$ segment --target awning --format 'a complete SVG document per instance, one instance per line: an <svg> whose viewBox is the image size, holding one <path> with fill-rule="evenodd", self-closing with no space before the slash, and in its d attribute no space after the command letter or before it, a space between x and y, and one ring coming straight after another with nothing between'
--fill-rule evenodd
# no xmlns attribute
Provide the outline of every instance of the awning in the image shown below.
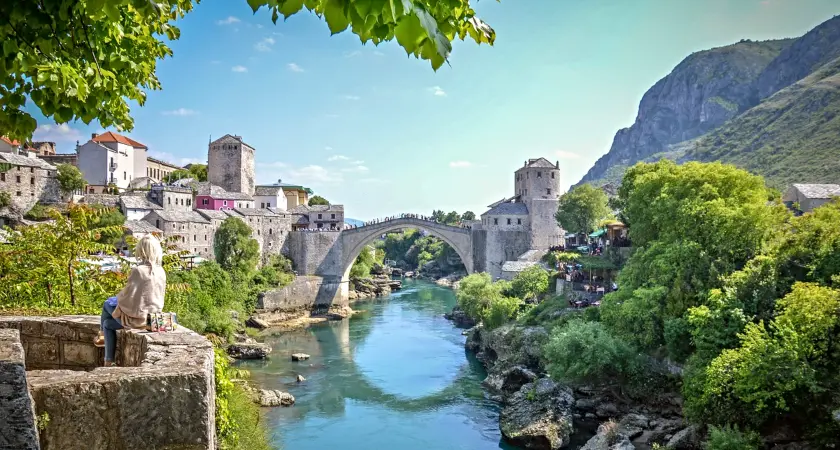
<svg viewBox="0 0 840 450"><path fill-rule="evenodd" d="M606 229L601 229L589 234L590 239L591 238L597 238L601 236L606 233Z"/></svg>

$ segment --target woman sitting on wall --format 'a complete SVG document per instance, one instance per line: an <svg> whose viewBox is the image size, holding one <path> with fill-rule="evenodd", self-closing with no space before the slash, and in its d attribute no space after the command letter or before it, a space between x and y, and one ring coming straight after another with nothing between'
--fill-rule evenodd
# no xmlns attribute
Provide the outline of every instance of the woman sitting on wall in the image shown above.
<svg viewBox="0 0 840 450"><path fill-rule="evenodd" d="M141 329L146 327L148 314L161 312L163 308L166 283L166 274L162 266L163 251L160 242L152 234L146 234L137 244L134 254L139 264L132 268L125 288L114 297L108 299L103 305L101 317L101 330L95 341L96 346L105 348L105 366L115 366L114 362L116 347L116 330L127 328Z"/></svg>

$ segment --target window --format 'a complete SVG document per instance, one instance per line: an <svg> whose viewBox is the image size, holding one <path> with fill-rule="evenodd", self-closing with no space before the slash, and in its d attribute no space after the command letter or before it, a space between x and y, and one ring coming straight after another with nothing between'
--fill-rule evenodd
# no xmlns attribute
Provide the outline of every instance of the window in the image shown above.
<svg viewBox="0 0 840 450"><path fill-rule="evenodd" d="M161 220L157 219L155 221L155 225L159 230L160 228L160 221Z"/></svg>
<svg viewBox="0 0 840 450"><path fill-rule="evenodd" d="M551 195L551 190L549 187L547 190L546 188L547 195Z"/></svg>
<svg viewBox="0 0 840 450"><path fill-rule="evenodd" d="M32 166L30 169L30 173L34 173L34 169Z"/></svg>
<svg viewBox="0 0 840 450"><path fill-rule="evenodd" d="M205 236L205 241L209 240L208 239L208 237L206 234Z"/></svg>
<svg viewBox="0 0 840 450"><path fill-rule="evenodd" d="M31 185L35 185L35 178L33 177L31 177L30 182Z"/></svg>
<svg viewBox="0 0 840 450"><path fill-rule="evenodd" d="M318 229L322 229L323 227L323 223L317 223L317 227Z"/></svg>
<svg viewBox="0 0 840 450"><path fill-rule="evenodd" d="M128 172L124 171L124 180L128 179L127 178L127 173Z"/></svg>
<svg viewBox="0 0 840 450"><path fill-rule="evenodd" d="M34 192L30 192L30 196L33 197L35 196L35 193Z"/></svg>
<svg viewBox="0 0 840 450"><path fill-rule="evenodd" d="M188 199L186 200L187 206L191 206L191 199Z"/></svg>
<svg viewBox="0 0 840 450"><path fill-rule="evenodd" d="M227 206L227 200L224 200L223 203L224 206Z"/></svg>
<svg viewBox="0 0 840 450"><path fill-rule="evenodd" d="M507 225L511 225L511 221L512 222L510 218L508 218L507 221Z"/></svg>
<svg viewBox="0 0 840 450"><path fill-rule="evenodd" d="M520 218L517 219L517 224L520 225L522 224L522 219Z"/></svg>
<svg viewBox="0 0 840 450"><path fill-rule="evenodd" d="M261 202L261 208L265 208L265 203L263 202Z"/></svg>
<svg viewBox="0 0 840 450"><path fill-rule="evenodd" d="M318 219L322 219L322 214L318 214Z"/></svg>
<svg viewBox="0 0 840 450"><path fill-rule="evenodd" d="M167 198L167 201L170 206L171 204L171 198Z"/></svg>
<svg viewBox="0 0 840 450"><path fill-rule="evenodd" d="M94 194L95 193L95 189L94 188L90 188L89 192L90 194Z"/></svg>
<svg viewBox="0 0 840 450"><path fill-rule="evenodd" d="M174 222L172 225L172 229L174 230L176 229L176 225Z"/></svg>
<svg viewBox="0 0 840 450"><path fill-rule="evenodd" d="M269 231L269 235L272 235L273 233L273 231L270 227Z"/></svg>
<svg viewBox="0 0 840 450"><path fill-rule="evenodd" d="M5 183L6 179L6 175L4 171L3 173L0 173L0 181L4 181Z"/></svg>
<svg viewBox="0 0 840 450"><path fill-rule="evenodd" d="M555 177L555 173L553 172L551 172L551 178L554 179Z"/></svg>
<svg viewBox="0 0 840 450"><path fill-rule="evenodd" d="M541 178L541 172L538 171L537 174L537 178Z"/></svg>
<svg viewBox="0 0 840 450"><path fill-rule="evenodd" d="M261 236L261 230L258 230L258 236Z"/></svg>
<svg viewBox="0 0 840 450"><path fill-rule="evenodd" d="M18 174L18 176L16 176L16 182L19 183L21 182L21 178Z"/></svg>
<svg viewBox="0 0 840 450"><path fill-rule="evenodd" d="M208 205L209 203L209 199L205 198L203 199L202 200L202 205Z"/></svg>
<svg viewBox="0 0 840 450"><path fill-rule="evenodd" d="M331 219L335 219L336 217L336 215L335 214L331 214Z"/></svg>
<svg viewBox="0 0 840 450"><path fill-rule="evenodd" d="M197 235L194 235L194 241L197 241Z"/></svg>
<svg viewBox="0 0 840 450"><path fill-rule="evenodd" d="M494 225L498 225L498 218L494 218L493 221L494 219Z"/></svg>
<svg viewBox="0 0 840 450"><path fill-rule="evenodd" d="M20 196L22 195L21 191L17 191L16 194L16 196Z"/></svg>

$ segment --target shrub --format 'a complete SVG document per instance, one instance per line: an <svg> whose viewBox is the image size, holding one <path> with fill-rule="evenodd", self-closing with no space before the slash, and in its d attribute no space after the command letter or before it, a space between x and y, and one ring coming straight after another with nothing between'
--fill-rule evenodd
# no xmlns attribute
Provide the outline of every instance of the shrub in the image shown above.
<svg viewBox="0 0 840 450"><path fill-rule="evenodd" d="M608 383L612 381L628 382L638 366L637 355L629 345L609 334L600 322L586 322L574 319L564 326L555 328L544 348L544 354L548 365L547 369L553 379L569 382Z"/></svg>
<svg viewBox="0 0 840 450"><path fill-rule="evenodd" d="M535 265L524 270L515 276L510 285L509 295L525 300L541 296L548 290L549 284L549 274L546 270L539 266Z"/></svg>
<svg viewBox="0 0 840 450"><path fill-rule="evenodd" d="M248 374L233 368L229 365L227 355L221 350L217 348L215 352L214 366L216 395L216 430L219 441L219 448L223 450L268 450L272 449L268 438L267 431L262 423L261 412L242 387L233 383L232 378L242 378Z"/></svg>
<svg viewBox="0 0 840 450"><path fill-rule="evenodd" d="M502 297L491 302L487 316L482 318L482 321L486 327L490 329L498 327L515 319L523 302L520 299L507 297Z"/></svg>
<svg viewBox="0 0 840 450"><path fill-rule="evenodd" d="M760 436L756 433L751 431L740 431L737 427L727 426L718 428L714 426L710 426L709 438L705 445L706 450L756 450L760 449L762 445Z"/></svg>

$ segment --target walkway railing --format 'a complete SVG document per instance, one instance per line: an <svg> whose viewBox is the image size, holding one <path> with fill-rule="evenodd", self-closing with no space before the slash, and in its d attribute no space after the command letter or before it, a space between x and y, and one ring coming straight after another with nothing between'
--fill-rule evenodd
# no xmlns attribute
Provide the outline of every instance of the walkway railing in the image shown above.
<svg viewBox="0 0 840 450"><path fill-rule="evenodd" d="M450 224L444 223L434 219L430 216L406 213L395 216L391 216L365 222L361 225L353 226L347 229L357 229L372 226L386 224L393 221L406 219L422 221L441 226L445 226L464 229L471 229L466 223Z"/></svg>

